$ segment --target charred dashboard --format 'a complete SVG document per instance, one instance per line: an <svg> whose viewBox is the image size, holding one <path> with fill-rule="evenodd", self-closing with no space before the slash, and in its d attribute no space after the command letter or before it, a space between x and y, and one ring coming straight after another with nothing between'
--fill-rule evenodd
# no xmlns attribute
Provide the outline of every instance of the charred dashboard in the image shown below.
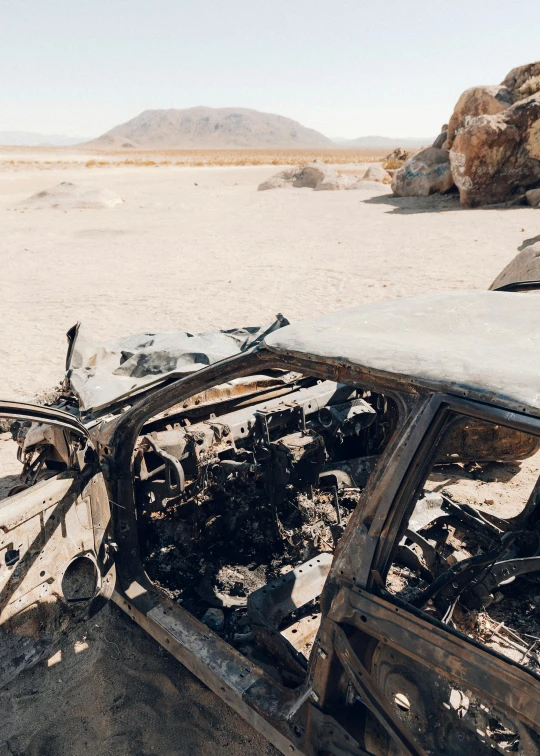
<svg viewBox="0 0 540 756"><path fill-rule="evenodd" d="M398 422L397 406L389 398L348 385L295 375L282 377L280 386L231 400L225 388L221 397L215 393L209 403L203 395L146 424L140 437L134 460L137 513L146 569L154 582L249 656L257 646L257 662L264 663L260 648L265 648L295 683L301 677L318 624L318 598L332 561L331 556L368 477ZM294 580L300 592L296 606L282 606L263 607L270 585L277 589L288 580ZM301 580L311 571L309 592L301 593Z"/></svg>

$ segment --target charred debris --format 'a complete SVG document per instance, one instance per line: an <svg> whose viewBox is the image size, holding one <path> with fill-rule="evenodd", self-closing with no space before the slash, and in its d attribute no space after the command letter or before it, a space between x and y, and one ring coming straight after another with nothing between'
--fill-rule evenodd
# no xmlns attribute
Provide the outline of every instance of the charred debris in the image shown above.
<svg viewBox="0 0 540 756"><path fill-rule="evenodd" d="M537 491L535 487L527 506L517 517L507 520L481 508L464 503L458 503L443 494L427 491L417 504L398 548L387 578L386 588L389 592L413 606L426 612L445 625L454 628L536 672L540 671L540 525L535 505Z"/></svg>
<svg viewBox="0 0 540 756"><path fill-rule="evenodd" d="M145 423L135 450L134 473L139 539L145 569L154 584L246 655L293 687L302 679L320 620L319 598L331 565L333 552L367 481L398 422L398 410L391 398L343 384L276 370L240 379L199 394ZM520 517L508 520L430 490L426 483L395 554L385 585L387 592L535 671L540 671L540 527L535 512L536 488ZM23 465L22 481L12 494L69 464L69 445L61 430L47 425L13 427ZM448 436L437 464L470 458L498 459L510 450L512 458L526 458L537 451L537 439L510 431L485 441L481 424L468 423L466 436L458 430ZM69 392L59 399L64 408L75 402Z"/></svg>
<svg viewBox="0 0 540 756"><path fill-rule="evenodd" d="M251 378L252 395L219 395L193 397L187 405L171 409L166 416L155 418L143 428L135 456L136 503L143 559L150 578L170 596L247 655L265 664L265 652L274 657L275 643L286 645L281 673L283 681L297 684L303 675L320 619L318 601L336 546L368 478L398 419L394 403L385 397L331 381L319 381L296 374L281 374L275 386L256 389L262 381ZM289 586L285 605L267 606L267 595L278 596L280 586ZM298 597L291 596L290 581L295 585Z"/></svg>

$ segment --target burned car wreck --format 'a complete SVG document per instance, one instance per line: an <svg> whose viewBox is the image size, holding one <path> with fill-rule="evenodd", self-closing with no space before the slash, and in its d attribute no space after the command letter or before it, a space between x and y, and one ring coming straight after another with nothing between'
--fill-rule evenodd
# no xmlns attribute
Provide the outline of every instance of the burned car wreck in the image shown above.
<svg viewBox="0 0 540 756"><path fill-rule="evenodd" d="M285 754L389 754L540 753L540 627L534 596L540 593L540 471L534 457L540 448L539 315L533 298L497 291L450 293L383 302L291 325L280 317L270 326L177 345L141 341L95 349L77 332L72 332L63 394L49 407L1 403L1 415L12 420L23 466L21 481L0 505L0 670L3 683L47 653L56 638L112 600Z"/></svg>

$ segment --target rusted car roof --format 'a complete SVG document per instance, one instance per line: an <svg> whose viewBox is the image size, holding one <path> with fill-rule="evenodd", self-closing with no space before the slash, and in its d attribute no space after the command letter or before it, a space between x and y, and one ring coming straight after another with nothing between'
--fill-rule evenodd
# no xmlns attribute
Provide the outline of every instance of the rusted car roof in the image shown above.
<svg viewBox="0 0 540 756"><path fill-rule="evenodd" d="M381 376L408 382L414 386L471 397L514 410L540 415L540 309L537 296L479 290L421 295L416 297L379 302L292 324L266 337L265 344L269 350L282 354L302 356L333 363L359 366Z"/></svg>

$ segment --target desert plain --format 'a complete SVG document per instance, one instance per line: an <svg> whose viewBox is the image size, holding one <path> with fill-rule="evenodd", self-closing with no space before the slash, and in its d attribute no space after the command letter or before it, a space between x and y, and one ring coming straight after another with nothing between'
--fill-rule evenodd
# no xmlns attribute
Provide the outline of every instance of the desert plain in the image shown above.
<svg viewBox="0 0 540 756"><path fill-rule="evenodd" d="M538 215L533 208L463 210L455 196L393 198L388 185L367 183L365 191L313 191L309 189L278 189L257 193L257 185L281 169L274 155L268 153L268 165L174 165L157 155L153 165L129 164L108 155L6 148L0 150L0 178L2 338L0 342L0 384L3 397L29 401L62 380L68 328L80 319L98 340L146 330L197 330L265 323L278 312L294 320L379 299L447 289L486 288L524 240L538 234ZM111 190L124 201L114 207L94 209L34 208L30 196L66 181L86 189ZM365 167L375 156L335 151L332 158L343 172Z"/></svg>
<svg viewBox="0 0 540 756"><path fill-rule="evenodd" d="M65 332L78 320L99 340L147 330L199 330L263 324L279 312L295 320L380 299L451 289L485 288L514 256L521 242L539 233L538 210L527 208L464 210L455 195L420 198L394 198L387 185L368 185L361 191L317 191L289 188L258 192L257 185L300 157L281 153L252 155L239 151L216 156L82 154L74 150L0 149L0 300L2 304L2 335L0 341L0 393L3 398L31 402L62 380L66 347ZM104 611L52 658L22 675L0 693L0 756L128 756L188 754L271 754L275 750L115 608ZM66 181L88 190L109 190L124 200L112 208L37 207L28 198ZM381 155L335 150L321 157L343 171L359 171ZM17 464L4 456L0 477L16 474Z"/></svg>

